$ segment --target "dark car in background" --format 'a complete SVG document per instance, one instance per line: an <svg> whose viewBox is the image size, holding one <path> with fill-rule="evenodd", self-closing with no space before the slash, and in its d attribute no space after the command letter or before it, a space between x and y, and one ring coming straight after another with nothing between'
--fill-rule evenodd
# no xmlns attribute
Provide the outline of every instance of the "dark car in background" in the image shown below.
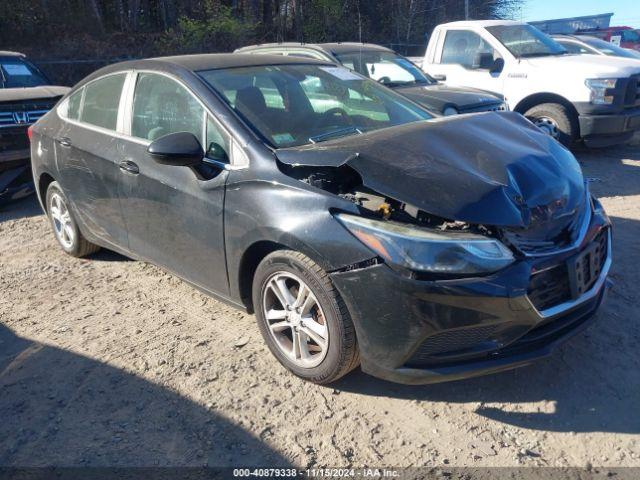
<svg viewBox="0 0 640 480"><path fill-rule="evenodd" d="M499 111L508 109L503 97L498 94L474 88L445 86L426 74L413 62L390 49L374 44L350 43L329 43L317 44L295 43L278 43L248 46L238 49L235 53L265 54L306 57L333 62L344 66L389 87L419 103L431 111L441 115L451 115L484 111Z"/></svg>
<svg viewBox="0 0 640 480"><path fill-rule="evenodd" d="M640 60L640 51L623 48L603 40L599 38L585 35L580 35L558 34L551 37L566 49L569 53L578 54L588 54L636 59Z"/></svg>
<svg viewBox="0 0 640 480"><path fill-rule="evenodd" d="M260 331L274 356L289 370L310 381L328 384L360 365L365 372L390 380L409 383L429 383L490 373L529 364L587 325L604 298L611 259L610 223L601 205L589 192L577 161L567 149L515 112L493 112L434 118L426 109L374 81L333 63L290 56L224 54L171 57L120 63L101 69L74 87L70 94L32 127L31 152L39 198L62 250L81 257L104 247L157 264L212 296L256 314Z"/></svg>
<svg viewBox="0 0 640 480"><path fill-rule="evenodd" d="M0 204L29 195L34 192L33 182L30 166L30 153L27 129L53 107L62 96L68 92L69 88L52 86L46 76L22 54L14 52L0 51Z"/></svg>

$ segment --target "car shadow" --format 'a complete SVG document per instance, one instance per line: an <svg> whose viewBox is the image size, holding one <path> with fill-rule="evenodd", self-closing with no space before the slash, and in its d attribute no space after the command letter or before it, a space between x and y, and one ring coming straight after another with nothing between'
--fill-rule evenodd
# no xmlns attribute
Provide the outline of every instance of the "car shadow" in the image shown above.
<svg viewBox="0 0 640 480"><path fill-rule="evenodd" d="M44 214L35 195L31 195L31 196L18 200L6 203L0 204L0 224L7 221L38 216Z"/></svg>
<svg viewBox="0 0 640 480"><path fill-rule="evenodd" d="M120 369L78 354L19 337L10 329L0 323L0 452L0 467L71 466L94 467L137 467L192 466L226 467L269 465L289 466L289 462L255 435L232 423L215 412L180 395L176 392Z"/></svg>
<svg viewBox="0 0 640 480"><path fill-rule="evenodd" d="M637 409L640 404L640 330L637 287L640 283L640 249L629 248L637 243L640 236L640 221L612 216L614 227L613 253L614 261L610 277L614 282L614 286L596 317L596 321L590 328L570 339L556 350L550 357L523 368L494 375L452 382L417 386L400 385L376 379L358 371L351 374L332 385L334 389L366 395L415 400L419 402L476 403L475 413L488 419L527 429L566 432L595 432L640 433L640 416ZM627 245L627 251L622 251L623 245Z"/></svg>

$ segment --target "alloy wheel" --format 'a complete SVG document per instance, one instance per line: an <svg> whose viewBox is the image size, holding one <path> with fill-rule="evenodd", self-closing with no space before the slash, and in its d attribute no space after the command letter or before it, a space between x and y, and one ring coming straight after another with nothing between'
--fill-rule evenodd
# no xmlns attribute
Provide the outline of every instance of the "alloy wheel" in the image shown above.
<svg viewBox="0 0 640 480"><path fill-rule="evenodd" d="M69 210L64 199L63 199L59 193L53 193L50 198L50 212L53 222L54 230L57 238L64 247L68 249L72 248L75 240L75 234Z"/></svg>
<svg viewBox="0 0 640 480"><path fill-rule="evenodd" d="M326 322L326 318L316 297L307 284L298 277L288 272L278 272L270 277L263 290L263 311L269 331L280 351L292 361L303 368L312 368L318 366L325 358L329 344L329 332Z"/></svg>

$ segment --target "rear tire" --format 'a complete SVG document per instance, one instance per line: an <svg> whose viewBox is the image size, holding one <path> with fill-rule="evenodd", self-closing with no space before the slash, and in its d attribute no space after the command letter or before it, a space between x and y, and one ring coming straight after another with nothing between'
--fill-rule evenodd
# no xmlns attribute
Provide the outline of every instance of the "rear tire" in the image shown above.
<svg viewBox="0 0 640 480"><path fill-rule="evenodd" d="M271 352L283 366L299 377L318 384L330 383L345 375L359 365L359 356L354 326L346 306L324 270L309 258L298 252L286 250L270 253L259 265L254 276L252 294L254 308L260 331Z"/></svg>
<svg viewBox="0 0 640 480"><path fill-rule="evenodd" d="M46 196L46 205L47 215L50 221L55 236L58 243L65 252L75 257L83 257L99 251L100 247L86 240L80 231L77 223L69 207L69 201L58 183L55 181L48 186Z"/></svg>
<svg viewBox="0 0 640 480"><path fill-rule="evenodd" d="M554 138L567 147L571 147L575 144L579 137L579 125L575 114L567 106L556 103L543 103L533 107L524 113L524 116L546 133Z"/></svg>

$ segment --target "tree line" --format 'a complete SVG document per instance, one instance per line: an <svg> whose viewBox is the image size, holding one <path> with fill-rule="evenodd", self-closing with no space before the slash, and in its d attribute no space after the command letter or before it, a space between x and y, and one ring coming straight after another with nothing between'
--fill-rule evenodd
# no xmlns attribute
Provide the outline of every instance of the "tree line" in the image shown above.
<svg viewBox="0 0 640 480"><path fill-rule="evenodd" d="M464 19L465 13L465 0L85 0L1 0L0 5L0 49L15 48L27 49L31 55L70 58L90 58L95 55L128 56L146 56L154 54L227 51L246 44L285 41L321 42L326 41L363 41L391 45L424 45L433 27L441 22ZM507 18L512 16L523 0L468 0L470 18Z"/></svg>

